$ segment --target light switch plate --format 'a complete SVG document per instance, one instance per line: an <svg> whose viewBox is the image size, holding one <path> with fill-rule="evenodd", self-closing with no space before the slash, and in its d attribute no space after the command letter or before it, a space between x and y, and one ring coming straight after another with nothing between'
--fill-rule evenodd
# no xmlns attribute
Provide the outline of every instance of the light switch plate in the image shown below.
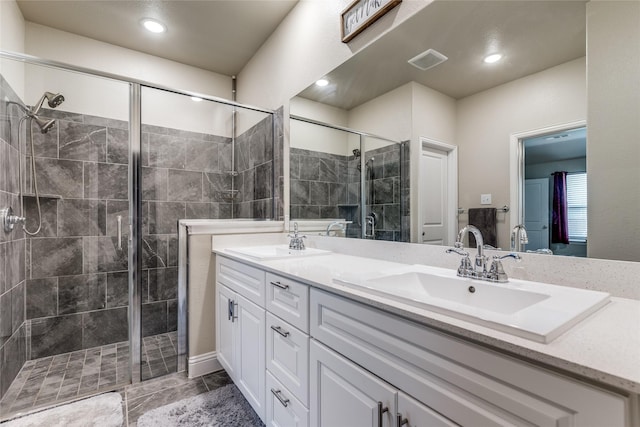
<svg viewBox="0 0 640 427"><path fill-rule="evenodd" d="M492 203L492 195L490 194L481 194L481 199L480 204L483 205L491 205Z"/></svg>

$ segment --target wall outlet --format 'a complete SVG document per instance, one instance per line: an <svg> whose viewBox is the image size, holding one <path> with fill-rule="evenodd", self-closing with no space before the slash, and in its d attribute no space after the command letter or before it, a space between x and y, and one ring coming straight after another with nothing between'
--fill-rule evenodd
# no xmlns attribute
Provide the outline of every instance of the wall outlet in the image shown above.
<svg viewBox="0 0 640 427"><path fill-rule="evenodd" d="M480 203L482 205L491 205L492 203L492 195L490 194L481 194L481 198Z"/></svg>

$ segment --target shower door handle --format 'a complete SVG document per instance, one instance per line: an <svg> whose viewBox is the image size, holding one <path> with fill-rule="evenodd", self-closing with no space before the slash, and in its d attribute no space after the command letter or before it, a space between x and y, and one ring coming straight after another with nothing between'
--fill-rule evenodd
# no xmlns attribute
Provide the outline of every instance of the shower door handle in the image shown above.
<svg viewBox="0 0 640 427"><path fill-rule="evenodd" d="M119 215L116 217L117 225L117 250L122 250L122 217L123 216Z"/></svg>

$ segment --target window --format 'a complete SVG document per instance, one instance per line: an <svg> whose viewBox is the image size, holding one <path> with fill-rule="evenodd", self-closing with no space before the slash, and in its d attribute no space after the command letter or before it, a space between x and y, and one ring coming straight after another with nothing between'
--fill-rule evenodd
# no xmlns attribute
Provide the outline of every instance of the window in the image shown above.
<svg viewBox="0 0 640 427"><path fill-rule="evenodd" d="M587 238L587 177L586 173L573 173L566 176L567 192L568 222L569 236L570 241L577 242L586 242Z"/></svg>

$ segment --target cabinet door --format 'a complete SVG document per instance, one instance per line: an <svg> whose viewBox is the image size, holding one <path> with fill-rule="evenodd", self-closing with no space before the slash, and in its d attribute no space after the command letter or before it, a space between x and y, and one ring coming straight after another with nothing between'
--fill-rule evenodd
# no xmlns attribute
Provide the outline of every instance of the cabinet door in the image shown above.
<svg viewBox="0 0 640 427"><path fill-rule="evenodd" d="M310 394L311 427L334 427L338 426L361 427L393 427L396 413L396 389L314 340L310 342L310 381L311 385Z"/></svg>
<svg viewBox="0 0 640 427"><path fill-rule="evenodd" d="M265 416L265 330L265 310L259 307L240 295L237 296L236 316L237 340L236 377L234 381L245 397L264 422Z"/></svg>
<svg viewBox="0 0 640 427"><path fill-rule="evenodd" d="M404 393L400 391L398 393L398 417L397 427L454 427L459 425L455 423Z"/></svg>
<svg viewBox="0 0 640 427"><path fill-rule="evenodd" d="M270 427L308 427L308 410L298 399L271 374L268 371L266 381L267 385L266 392L266 425Z"/></svg>
<svg viewBox="0 0 640 427"><path fill-rule="evenodd" d="M224 286L218 283L217 288L216 303L217 307L216 320L216 345L218 361L227 372L231 378L235 380L236 376L235 367L236 352L235 321L231 316L230 305L234 303L236 294Z"/></svg>

